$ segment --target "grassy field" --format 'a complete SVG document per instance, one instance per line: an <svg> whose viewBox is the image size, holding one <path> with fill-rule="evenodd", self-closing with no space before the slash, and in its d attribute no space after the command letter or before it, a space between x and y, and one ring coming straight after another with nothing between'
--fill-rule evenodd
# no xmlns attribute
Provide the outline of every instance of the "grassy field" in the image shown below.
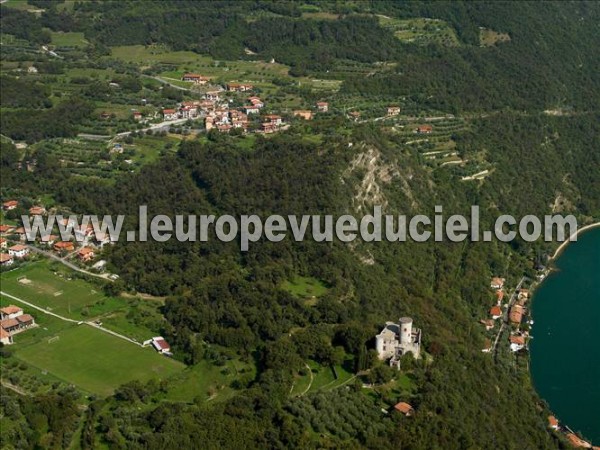
<svg viewBox="0 0 600 450"><path fill-rule="evenodd" d="M159 63L168 64L190 64L196 62L199 57L198 54L188 51L171 51L168 47L161 45L148 46L140 45L133 45L129 46L120 46L112 47L110 55L114 58L142 65L151 65Z"/></svg>
<svg viewBox="0 0 600 450"><path fill-rule="evenodd" d="M58 47L83 47L87 45L87 41L86 41L82 32L51 32L52 44Z"/></svg>
<svg viewBox="0 0 600 450"><path fill-rule="evenodd" d="M310 374L307 373L301 376L297 375L291 395L299 395L303 393L310 384L309 392L314 392L318 390L329 390L337 387L347 382L354 376L350 368L352 365L352 359L347 359L340 365L335 365L336 379L333 369L328 366L323 366L312 360L307 363L312 372L313 380L311 385L310 382Z"/></svg>
<svg viewBox="0 0 600 450"><path fill-rule="evenodd" d="M216 366L207 361L202 361L195 365L188 368L180 374L171 379L169 390L166 395L166 400L190 402L198 398L208 401L221 401L233 396L235 391L231 386L232 381L242 378L249 379L253 378L255 374L255 370L253 366L242 362L238 360L230 360L223 366Z"/></svg>
<svg viewBox="0 0 600 450"><path fill-rule="evenodd" d="M485 46L492 46L498 43L508 42L511 40L509 34L496 32L496 31L484 28L480 28L480 45Z"/></svg>
<svg viewBox="0 0 600 450"><path fill-rule="evenodd" d="M460 44L454 29L449 24L442 20L425 18L405 19L397 19L384 16L378 16L381 26L392 30L397 38L403 41L423 45L431 43L437 43L448 46L456 46Z"/></svg>
<svg viewBox="0 0 600 450"><path fill-rule="evenodd" d="M125 305L124 300L105 296L98 287L93 286L83 279L71 278L73 273L58 266L50 266L49 261L43 260L23 266L13 271L2 273L1 278L3 291L33 303L47 310L66 317L81 320L89 320L94 317L117 309Z"/></svg>
<svg viewBox="0 0 600 450"><path fill-rule="evenodd" d="M312 277L307 277L297 276L291 281L287 281L283 283L282 288L292 294L302 298L306 298L319 297L325 294L329 290L324 283Z"/></svg>
<svg viewBox="0 0 600 450"><path fill-rule="evenodd" d="M101 395L109 395L121 384L136 379L144 381L153 378L165 379L183 370L184 365L158 354L151 348L141 348L136 345L86 325L69 327L57 333L55 338L43 339L32 345L17 349L16 356L36 368L47 371L60 379L78 386L85 391Z"/></svg>

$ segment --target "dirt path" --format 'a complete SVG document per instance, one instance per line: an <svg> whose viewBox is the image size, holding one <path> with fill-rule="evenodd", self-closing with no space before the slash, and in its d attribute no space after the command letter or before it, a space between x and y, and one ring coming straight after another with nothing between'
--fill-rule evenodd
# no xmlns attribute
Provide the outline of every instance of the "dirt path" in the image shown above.
<svg viewBox="0 0 600 450"><path fill-rule="evenodd" d="M310 380L309 384L305 390L301 393L300 392L299 397L303 396L304 395L309 391L312 386L314 378L311 368L305 362L305 366L308 371L310 376Z"/></svg>
<svg viewBox="0 0 600 450"><path fill-rule="evenodd" d="M23 304L29 307L39 311L45 314L50 315L59 319L67 322L79 324L79 325L83 324L87 325L104 332L139 346L143 348L143 345L134 339L130 338L126 336L96 324L96 323L89 321L80 321L68 318L46 310L38 306L20 298L7 293L3 291L0 291L0 294L9 298L15 301Z"/></svg>

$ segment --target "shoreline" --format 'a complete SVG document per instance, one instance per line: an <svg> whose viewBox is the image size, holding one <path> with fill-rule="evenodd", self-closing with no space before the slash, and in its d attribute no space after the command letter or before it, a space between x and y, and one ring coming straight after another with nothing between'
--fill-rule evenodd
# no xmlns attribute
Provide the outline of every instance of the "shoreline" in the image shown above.
<svg viewBox="0 0 600 450"><path fill-rule="evenodd" d="M593 228L600 227L600 222L597 222L590 224L576 230L567 240L563 241L550 258L551 261L555 261L558 256L559 256L569 243L574 242L573 238L575 238L581 233Z"/></svg>
<svg viewBox="0 0 600 450"><path fill-rule="evenodd" d="M579 234L594 228L600 227L600 222L595 222L577 229L567 240L563 241L550 258L549 257L548 263L554 263L564 250L569 243L574 242L573 238L578 236ZM568 425L558 421L558 427L554 431L562 435L565 439L570 440L569 435L573 435L581 441L590 446L582 448L596 448L591 441L589 441L583 438L577 433L571 430ZM558 417L551 408L547 400L543 399L537 390L530 370L531 382L532 386L539 398L546 402L548 409L555 418ZM532 296L532 306L535 299L535 292L544 281L546 281L546 278L533 283ZM559 270L549 264L548 270L548 274ZM531 364L531 353L528 354L529 363Z"/></svg>

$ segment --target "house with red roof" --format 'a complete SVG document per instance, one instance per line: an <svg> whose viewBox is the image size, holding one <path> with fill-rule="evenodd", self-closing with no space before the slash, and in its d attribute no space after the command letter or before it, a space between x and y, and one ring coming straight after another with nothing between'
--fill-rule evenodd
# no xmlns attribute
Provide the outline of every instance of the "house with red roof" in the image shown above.
<svg viewBox="0 0 600 450"><path fill-rule="evenodd" d="M60 252L64 251L69 252L75 251L74 250L74 246L73 242L67 241L61 241L54 243L53 248L55 251Z"/></svg>
<svg viewBox="0 0 600 450"><path fill-rule="evenodd" d="M226 85L226 87L227 91L234 92L244 92L249 91L253 89L253 85L249 84L239 83L230 83Z"/></svg>
<svg viewBox="0 0 600 450"><path fill-rule="evenodd" d="M400 402L393 406L395 410L405 415L405 416L409 416L413 414L414 410L412 406L409 404L405 402Z"/></svg>
<svg viewBox="0 0 600 450"><path fill-rule="evenodd" d="M0 327L0 342L4 345L9 345L13 344L12 335Z"/></svg>
<svg viewBox="0 0 600 450"><path fill-rule="evenodd" d="M0 253L0 266L9 266L13 264L14 260L13 256L9 254L5 253Z"/></svg>
<svg viewBox="0 0 600 450"><path fill-rule="evenodd" d="M19 307L14 305L8 305L8 306L1 308L0 309L0 320L10 319L14 319L18 317L23 314L23 310Z"/></svg>
<svg viewBox="0 0 600 450"><path fill-rule="evenodd" d="M416 128L415 132L419 134L428 134L432 133L433 129L431 125L421 125Z"/></svg>
<svg viewBox="0 0 600 450"><path fill-rule="evenodd" d="M163 112L162 110L164 120L174 120L178 118L178 114L176 110L174 109L163 109Z"/></svg>
<svg viewBox="0 0 600 450"><path fill-rule="evenodd" d="M10 255L16 258L22 258L26 257L29 253L29 249L28 247L23 245L18 244L9 248L8 251L9 255Z"/></svg>
<svg viewBox="0 0 600 450"><path fill-rule="evenodd" d="M195 73L185 73L182 77L182 81L185 81L194 82L195 84L204 85L209 81L209 78Z"/></svg>
<svg viewBox="0 0 600 450"><path fill-rule="evenodd" d="M31 216L42 215L46 214L46 209L42 206L33 206L29 209L29 213Z"/></svg>
<svg viewBox="0 0 600 450"><path fill-rule="evenodd" d="M506 279L498 277L493 277L491 280L491 281L490 285L492 289L502 289L504 285Z"/></svg>
<svg viewBox="0 0 600 450"><path fill-rule="evenodd" d="M2 224L4 225L0 225L0 234L5 235L7 235L13 232L15 228L13 225Z"/></svg>
<svg viewBox="0 0 600 450"><path fill-rule="evenodd" d="M3 203L3 209L6 211L8 211L16 209L18 205L18 201L16 200L10 200Z"/></svg>
<svg viewBox="0 0 600 450"><path fill-rule="evenodd" d="M322 101L316 103L317 111L320 112L328 112L328 102L324 102Z"/></svg>
<svg viewBox="0 0 600 450"><path fill-rule="evenodd" d="M155 349L160 353L170 353L170 346L167 342L162 336L157 336L159 337L153 337L152 340L152 344Z"/></svg>
<svg viewBox="0 0 600 450"><path fill-rule="evenodd" d="M493 306L490 310L490 315L494 321L502 317L502 311L501 307L496 305L497 306Z"/></svg>
<svg viewBox="0 0 600 450"><path fill-rule="evenodd" d="M93 259L95 255L95 250L91 247L83 247L78 251L77 256L81 262L87 262Z"/></svg>
<svg viewBox="0 0 600 450"><path fill-rule="evenodd" d="M513 305L510 310L509 317L510 322L514 324L520 324L522 321L524 310L522 306L520 305Z"/></svg>

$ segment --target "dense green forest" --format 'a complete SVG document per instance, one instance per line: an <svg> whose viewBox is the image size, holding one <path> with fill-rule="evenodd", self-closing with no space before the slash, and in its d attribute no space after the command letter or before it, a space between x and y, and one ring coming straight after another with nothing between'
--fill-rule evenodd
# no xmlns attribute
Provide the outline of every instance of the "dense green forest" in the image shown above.
<svg viewBox="0 0 600 450"><path fill-rule="evenodd" d="M35 63L52 76L87 63L95 69L111 68L121 96L146 96L158 106L183 99L181 91L166 87L150 92L136 66L104 60L114 45L159 44L227 60L274 60L289 65L291 78L308 75L341 81L333 99L352 97L389 104L400 99L431 114L459 114L465 125L449 134L458 155L468 161L484 161L490 173L483 181L465 182L448 168L433 168L396 128L374 122L350 122L338 111L272 136L256 136L246 141L235 135L210 134L161 145L159 156L139 169L115 173L112 179L74 174L43 144L20 150L7 139L0 142L2 196L28 200L49 197L61 208L82 214L127 214L125 229L136 230L138 205L148 205L150 214L259 214L355 214L354 200L367 169L351 167L357 157L377 154L378 181L389 214L433 214L435 205L443 204L445 214L469 214L470 205L481 205L482 228L490 227L498 215L550 214L557 197L564 199L560 210L586 222L600 217L600 103L598 5L590 2L311 2L257 1L75 2L69 10L60 2L28 1L45 10L38 15L1 6L1 31L38 46L48 42L50 32L82 32L89 43L82 51L57 62L37 53ZM174 358L190 366L205 362L217 367L234 358L257 368L234 382L232 397L211 403L195 397L182 402L165 400L168 383L132 381L105 398L88 395L85 410L78 410L79 393L54 386L45 396L28 397L2 386L0 448L64 448L75 438L75 448L285 448L520 449L567 448L558 435L547 432L548 408L532 389L525 354L492 356L481 352L486 335L477 321L486 316L494 296L489 288L490 276L502 275L512 287L523 276L536 277L534 266L554 250L554 243L490 242L319 243L311 241L256 242L248 252L239 252L239 242L223 243L211 234L207 242L120 242L104 250L103 257L119 279L103 287L109 295L142 293L163 298L159 331L173 347ZM2 135L32 144L51 138L73 137L98 114L97 105L106 99L111 88L91 75L69 76L69 89L59 96L42 83L30 83L13 74L1 76ZM401 373L377 362L373 339L386 321L409 315L423 331L424 359L403 359ZM458 45L415 45L396 38L377 18L381 15L395 19L430 18L446 21L457 35ZM291 395L299 376L309 376L308 360L331 372L342 366L353 377L334 389ZM318 280L325 293L309 301L283 287L298 276ZM510 35L510 42L492 46L480 46L480 26ZM409 400L417 413L408 418L388 408L401 400ZM19 368L15 358L3 347L2 360ZM373 386L394 386L401 376L407 385L377 390ZM348 70L360 66L370 71L367 76ZM320 95L308 92L311 103ZM240 151L240 141L252 144Z"/></svg>

